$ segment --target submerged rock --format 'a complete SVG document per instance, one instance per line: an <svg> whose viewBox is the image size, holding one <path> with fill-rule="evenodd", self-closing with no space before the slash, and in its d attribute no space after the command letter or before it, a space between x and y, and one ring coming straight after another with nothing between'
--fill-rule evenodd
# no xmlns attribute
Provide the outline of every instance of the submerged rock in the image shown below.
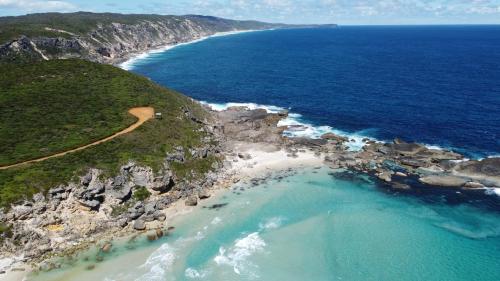
<svg viewBox="0 0 500 281"><path fill-rule="evenodd" d="M101 251L105 253L109 253L111 251L112 245L110 242L106 242L101 248Z"/></svg>
<svg viewBox="0 0 500 281"><path fill-rule="evenodd" d="M383 172L377 174L377 177L381 180L385 181L386 182L391 182L392 180L392 172L387 171L383 171Z"/></svg>

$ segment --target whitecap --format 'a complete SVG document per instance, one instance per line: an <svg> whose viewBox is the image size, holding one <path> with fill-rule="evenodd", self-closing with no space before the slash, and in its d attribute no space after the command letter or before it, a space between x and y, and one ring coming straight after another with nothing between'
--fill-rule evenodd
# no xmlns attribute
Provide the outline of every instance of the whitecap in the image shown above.
<svg viewBox="0 0 500 281"><path fill-rule="evenodd" d="M234 244L231 248L227 250L223 247L219 247L219 253L214 259L215 263L220 266L226 265L232 267L234 272L239 275L245 274L251 277L257 277L255 271L258 267L252 263L247 260L249 257L258 252L262 252L266 245L265 241L260 237L258 231L250 234L243 238L236 240Z"/></svg>
<svg viewBox="0 0 500 281"><path fill-rule="evenodd" d="M187 278L194 279L202 279L206 277L207 275L207 271L201 271L191 268L187 268L185 271L185 275Z"/></svg>
<svg viewBox="0 0 500 281"><path fill-rule="evenodd" d="M486 187L485 194L488 195L493 195L500 196L500 188L488 187Z"/></svg>
<svg viewBox="0 0 500 281"><path fill-rule="evenodd" d="M283 223L284 219L283 217L272 217L259 224L260 231L261 230L272 229L276 229L280 227L281 227L282 223Z"/></svg>
<svg viewBox="0 0 500 281"><path fill-rule="evenodd" d="M201 240L205 238L205 234L201 231L198 231L195 237L193 238L196 240Z"/></svg>
<svg viewBox="0 0 500 281"><path fill-rule="evenodd" d="M212 225L216 225L220 223L222 220L220 217L215 217L211 222Z"/></svg>
<svg viewBox="0 0 500 281"><path fill-rule="evenodd" d="M175 253L175 249L166 243L152 253L148 258L145 263L139 267L145 269L149 272L134 280L140 281L138 280L164 280L165 276L167 272L171 267L176 257Z"/></svg>
<svg viewBox="0 0 500 281"><path fill-rule="evenodd" d="M351 151L359 151L365 144L362 139L367 139L377 141L377 140L363 133L369 130L365 130L353 133L347 133L329 126L317 126L303 119L302 115L294 112L289 112L287 118L279 121L277 126L283 126L288 128L282 133L286 136L291 137L306 137L318 139L323 135L327 133L332 133L346 137L350 140L346 144ZM238 103L234 102L222 103L209 103L201 100L201 103L208 106L213 110L218 111L222 111L232 107L246 107L252 110L257 109L264 109L269 113L277 113L291 109L272 105L267 105L252 103Z"/></svg>
<svg viewBox="0 0 500 281"><path fill-rule="evenodd" d="M217 111L221 111L226 110L231 107L246 107L251 110L260 109L264 109L269 113L278 113L283 111L287 109L278 106L270 105L265 105L253 103L240 103L236 102L220 103L209 103L205 101L200 101L200 103L201 103L208 106L213 110Z"/></svg>

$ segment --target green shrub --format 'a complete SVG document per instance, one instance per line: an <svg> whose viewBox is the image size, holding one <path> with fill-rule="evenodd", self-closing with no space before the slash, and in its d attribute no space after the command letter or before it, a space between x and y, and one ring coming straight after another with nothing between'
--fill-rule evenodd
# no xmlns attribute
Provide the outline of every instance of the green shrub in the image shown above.
<svg viewBox="0 0 500 281"><path fill-rule="evenodd" d="M73 59L69 60L56 60L24 65L0 65L0 166L48 155L83 145L119 131L136 121L127 112L129 108L141 106L151 106L164 115L161 120L152 119L134 131L116 138L108 142L60 157L5 170L0 170L0 207L9 207L10 203L29 198L36 193L70 181L83 174L90 168L103 169L105 177L115 175L121 166L132 160L141 165L147 165L157 170L162 166L165 156L173 147L181 146L187 149L200 146L204 134L199 131L200 125L185 117L183 108L189 108L197 118L204 119L207 113L199 105L183 95L159 86L148 79L111 66ZM179 172L186 176L185 169L196 169L198 174L207 169L207 159L199 163L195 160L189 163L189 167L179 167Z"/></svg>
<svg viewBox="0 0 500 281"><path fill-rule="evenodd" d="M148 188L142 187L138 187L140 188L136 188L133 193L133 199L135 199L137 201L143 201L147 199L152 194L146 189Z"/></svg>

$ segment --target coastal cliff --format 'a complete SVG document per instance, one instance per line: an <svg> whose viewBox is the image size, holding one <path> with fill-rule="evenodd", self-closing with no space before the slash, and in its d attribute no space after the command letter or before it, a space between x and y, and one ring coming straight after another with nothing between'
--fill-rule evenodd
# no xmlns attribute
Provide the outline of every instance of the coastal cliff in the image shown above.
<svg viewBox="0 0 500 281"><path fill-rule="evenodd" d="M79 12L70 14L51 13L43 14L35 14L17 17L6 17L0 18L0 61L13 61L17 62L56 59L79 58L102 63L116 63L122 61L135 54L164 46L187 42L217 33L246 30L257 30L287 27L287 25L266 23L254 21L238 21L206 16L191 15L181 16L141 15L101 14Z"/></svg>

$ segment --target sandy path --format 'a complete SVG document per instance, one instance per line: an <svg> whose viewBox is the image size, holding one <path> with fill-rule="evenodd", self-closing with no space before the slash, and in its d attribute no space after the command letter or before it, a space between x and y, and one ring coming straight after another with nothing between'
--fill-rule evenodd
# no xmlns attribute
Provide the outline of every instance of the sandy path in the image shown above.
<svg viewBox="0 0 500 281"><path fill-rule="evenodd" d="M31 163L40 162L45 160L62 156L67 154L85 149L108 141L115 138L119 136L130 132L134 130L140 126L145 122L150 119L154 117L154 109L151 107L136 107L138 108L133 108L128 111L130 114L138 118L137 122L125 129L105 138L89 144L73 149L55 154L36 159L26 161L15 164L4 166L0 166L0 170L16 167L26 164Z"/></svg>

